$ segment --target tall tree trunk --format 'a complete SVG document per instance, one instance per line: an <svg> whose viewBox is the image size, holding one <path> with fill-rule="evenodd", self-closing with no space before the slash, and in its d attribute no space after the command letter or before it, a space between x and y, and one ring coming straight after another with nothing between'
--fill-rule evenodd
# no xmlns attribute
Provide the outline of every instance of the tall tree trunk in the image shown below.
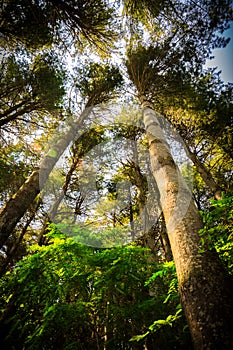
<svg viewBox="0 0 233 350"><path fill-rule="evenodd" d="M43 188L50 174L58 160L69 145L71 141L75 140L77 132L81 126L84 120L89 113L91 109L89 108L83 111L79 118L59 139L50 149L41 161L38 168L35 169L27 180L6 204L2 209L0 215L0 248L4 245L10 235L17 224L23 216L30 205Z"/></svg>
<svg viewBox="0 0 233 350"><path fill-rule="evenodd" d="M195 348L199 350L204 349L232 349L233 339L233 313L232 286L218 256L215 251L208 251L200 252L203 248L200 241L199 231L202 227L202 221L196 207L174 161L162 130L159 123L159 116L154 110L153 106L142 95L141 100L142 105L144 122L149 143L149 148L152 171L159 190L161 203L178 278L180 299L190 328Z"/></svg>

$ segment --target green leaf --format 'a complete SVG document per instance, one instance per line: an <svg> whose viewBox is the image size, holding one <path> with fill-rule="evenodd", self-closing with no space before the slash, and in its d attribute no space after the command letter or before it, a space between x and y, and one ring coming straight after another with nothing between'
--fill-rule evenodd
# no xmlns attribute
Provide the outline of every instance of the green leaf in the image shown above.
<svg viewBox="0 0 233 350"><path fill-rule="evenodd" d="M131 343L133 341L137 341L138 342L146 337L150 332L149 331L141 335L138 335L134 336L130 339Z"/></svg>

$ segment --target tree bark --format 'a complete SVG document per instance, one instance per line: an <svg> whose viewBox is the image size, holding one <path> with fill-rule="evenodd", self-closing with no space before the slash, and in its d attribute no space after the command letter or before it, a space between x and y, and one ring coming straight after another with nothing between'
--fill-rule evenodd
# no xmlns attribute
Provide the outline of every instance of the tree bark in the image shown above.
<svg viewBox="0 0 233 350"><path fill-rule="evenodd" d="M149 143L149 148L152 171L160 193L160 199L167 229L168 235L177 272L180 298L192 336L195 349L232 349L233 339L233 315L232 284L227 275L216 252L212 251L203 250L199 235L199 231L202 227L202 220L186 185L174 161L162 130L159 123L159 116L154 110L153 106L142 95L141 100L142 105L144 122Z"/></svg>
<svg viewBox="0 0 233 350"><path fill-rule="evenodd" d="M75 140L76 134L86 117L90 112L90 108L84 110L77 121L61 136L57 142L53 144L49 151L40 162L39 167L35 169L27 180L6 204L2 209L0 215L0 248L4 245L10 235L17 224L23 216L30 205L43 188L50 174L58 160L69 145L71 141Z"/></svg>

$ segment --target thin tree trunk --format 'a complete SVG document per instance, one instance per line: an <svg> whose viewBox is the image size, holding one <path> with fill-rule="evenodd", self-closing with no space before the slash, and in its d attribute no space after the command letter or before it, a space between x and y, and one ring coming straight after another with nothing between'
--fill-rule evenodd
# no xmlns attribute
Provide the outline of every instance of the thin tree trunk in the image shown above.
<svg viewBox="0 0 233 350"><path fill-rule="evenodd" d="M168 262L173 260L173 257L171 248L167 232L166 225L163 212L162 211L160 200L159 199L157 205L159 209L159 212L161 212L160 216L158 220L158 231L160 236L159 237L162 248L164 252L165 260ZM153 179L152 185L155 192L156 193L158 193L158 189L157 184L154 178ZM149 165L148 167L149 168L148 170L150 171Z"/></svg>
<svg viewBox="0 0 233 350"><path fill-rule="evenodd" d="M162 246L164 251L165 259L168 262L173 260L173 257L171 248L168 236L165 222L163 213L161 213L160 220L160 237Z"/></svg>
<svg viewBox="0 0 233 350"><path fill-rule="evenodd" d="M185 145L185 150L187 155L192 161L203 180L213 194L215 198L215 199L219 200L222 199L222 191L220 187L215 181L212 175L205 165L203 164L197 155L196 152L192 152L187 142L183 139L183 141Z"/></svg>
<svg viewBox="0 0 233 350"><path fill-rule="evenodd" d="M81 126L84 120L91 110L90 108L84 110L77 121L68 129L50 149L41 161L38 168L35 169L30 176L11 199L8 201L2 209L0 215L0 248L4 245L10 235L17 224L23 216L30 205L43 188L48 179L49 176L55 165L63 153L69 145L71 141L75 140L76 134L78 130Z"/></svg>
<svg viewBox="0 0 233 350"><path fill-rule="evenodd" d="M132 201L131 188L129 184L128 188L129 200L129 216L131 232L131 237L132 241L134 241L135 235L134 218L133 206Z"/></svg>
<svg viewBox="0 0 233 350"><path fill-rule="evenodd" d="M80 162L80 158L76 158L78 159L75 159L70 168L66 176L66 179L61 191L51 207L49 211L46 215L43 225L38 238L38 244L41 245L45 243L44 240L44 236L47 232L48 227L48 223L51 223L54 219L57 213L59 206L67 193L68 187L70 183L73 172L75 171L77 167Z"/></svg>
<svg viewBox="0 0 233 350"><path fill-rule="evenodd" d="M149 143L149 150L150 154L152 171L160 193L160 199L167 229L169 239L175 263L178 278L180 299L187 319L192 336L195 349L232 349L233 339L233 312L232 287L231 283L228 279L225 271L216 252L212 251L207 251L201 252L202 246L200 240L199 231L202 227L202 220L186 185L180 174L178 169L172 157L169 147L166 142L165 137L159 123L158 115L154 110L152 105L142 95L141 100L143 111L143 117Z"/></svg>
<svg viewBox="0 0 233 350"><path fill-rule="evenodd" d="M52 205L49 211L46 216L45 220L38 239L38 243L42 245L46 242L43 237L46 232L48 227L48 223L53 221L57 213L59 207L62 201L66 195L72 178L73 173L78 170L78 168L82 161L82 159L90 150L101 142L102 131L97 131L94 129L89 129L80 136L75 142L73 149L74 156L73 161L67 174L66 175L65 181L61 191ZM74 215L81 215L81 205L84 199L80 194L79 200L77 200L76 205L74 209ZM74 220L75 223L75 217Z"/></svg>

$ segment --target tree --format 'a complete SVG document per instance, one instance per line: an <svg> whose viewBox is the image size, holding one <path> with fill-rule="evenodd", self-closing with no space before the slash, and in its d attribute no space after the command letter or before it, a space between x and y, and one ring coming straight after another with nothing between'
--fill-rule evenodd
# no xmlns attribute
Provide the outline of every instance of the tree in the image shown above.
<svg viewBox="0 0 233 350"><path fill-rule="evenodd" d="M148 349L154 349L154 344L167 350L173 348L186 349L191 348L188 332L183 330L185 323L181 316L175 321L169 334L169 325L150 333L145 339L141 339L138 343L129 341L131 337L144 332L151 324L152 319L161 319L166 318L168 314L176 312L178 300L175 284L172 291L169 287L170 277L175 280L174 265L162 266L148 261L149 254L147 250L139 247L129 246L112 249L94 249L77 243L74 238L66 238L57 230L55 225L51 225L49 232L50 238L50 245L41 247L36 246L32 247L33 253L20 262L18 268L0 280L0 289L2 297L0 302L1 320L0 319L2 347L14 346L18 349L26 345L28 349L39 349L43 348L60 349L70 348L81 349L141 349L146 345ZM150 279L150 285L144 285ZM31 298L27 299L29 290ZM168 302L163 303L166 297Z"/></svg>
<svg viewBox="0 0 233 350"><path fill-rule="evenodd" d="M75 140L77 133L81 127L85 119L89 114L93 106L103 101L107 101L107 96L111 96L112 92L118 88L121 84L122 79L118 70L114 67L107 66L106 67L96 64L96 66L91 68L92 75L89 76L89 81L86 80L86 77L83 77L83 84L80 88L83 97L87 97L86 107L80 117L69 126L67 130L59 139L56 143L52 145L49 151L40 162L39 166L32 172L30 176L17 192L5 205L1 210L0 229L0 247L4 244L16 225L22 217L29 206L34 200L45 184L54 166L71 142Z"/></svg>
<svg viewBox="0 0 233 350"><path fill-rule="evenodd" d="M49 152L41 158L38 169L33 167L37 157L32 156L29 166L23 165L25 157L17 156L17 164L9 164L7 158L16 159L14 152L20 144L9 150L5 145L1 172L4 177L0 182L6 198L16 188L21 187L4 206L0 220L0 246L5 245L1 253L13 258L13 271L5 275L0 284L4 345L37 348L45 347L52 348L110 349L129 348L192 348L190 342L185 340L181 315L176 286L177 282L173 263L155 268L156 272L148 288L143 287L152 258L137 247L127 247L115 250L87 249L75 242L100 246L102 236L107 244L113 244L113 237L122 237L121 225L134 219L144 208L148 193L146 174L138 165L136 152L129 152L128 158L111 178L103 178L103 166L99 171L96 191L105 192L107 200L101 208L104 216L106 210L113 208L111 217L104 222L90 211L96 229L92 230L77 224L72 232L72 239L67 239L52 225L56 236L47 236L42 247L30 247L31 242L25 235L25 243L17 255L15 248L27 231L40 201L37 195L43 187L60 156L70 143L78 137L77 128L86 123L87 128L97 124L99 105L115 96L122 79L117 68L107 65L93 64L81 66L86 59L81 53L90 52L86 43L96 43L101 49L115 39L110 23L118 32L119 16L114 22L115 6L123 10L123 31L131 36L125 40L128 51L126 66L134 90L142 106L144 125L147 135L153 174L156 181L154 191L159 192L163 218L146 233L146 224L142 227L144 243L157 241L159 228L163 233L166 260L174 258L177 271L179 294L191 331L196 349L232 348L233 310L231 292L232 284L220 262L219 255L232 274L232 259L227 256L232 252L230 221L232 213L229 209L232 202L223 196L216 209L203 214L205 227L189 191L172 156L158 110L171 119L185 138L189 155L215 195L219 197L219 189L227 190L232 173L230 165L232 120L232 88L221 87L210 74L203 74L202 67L214 47L224 47L228 40L218 36L228 27L232 14L230 0L224 0L213 6L213 1L135 1L75 0L17 1L1 1L0 28L2 47L15 53L5 53L2 61L3 95L2 115L3 138L10 127L22 130L34 114L33 123L37 121L35 111L54 111L61 104L63 76L55 62L49 62L55 55L48 53L52 46L61 57L65 49L83 48L79 53L79 68L75 70L75 82L67 82L72 85L70 96L77 92L77 101L86 106L78 121L75 116L66 130L60 125ZM78 174L72 171L79 162L79 157L95 144L95 135L83 128L83 139L91 137L77 153L77 159L66 167L67 173L60 176L56 171L53 179L63 184L68 200L68 205L77 213L81 211L82 198L78 197ZM114 207L114 201L117 197L117 186L124 177L134 185L127 185L123 198L128 200L126 208ZM145 215L156 216L158 203L156 199ZM136 128L121 129L131 137L135 138ZM55 124L74 111L70 107L66 114L56 116ZM65 233L69 225L69 220L63 220L59 226ZM15 171L14 179L8 186L6 178L11 171ZM164 255L154 249L156 261L161 261ZM116 151L122 142L113 138ZM136 233L135 227L132 223L127 233ZM57 209L61 197L57 197L53 210ZM19 256L29 255L24 261L18 262ZM94 120L85 117L93 110ZM209 192L203 196L205 209ZM181 110L186 116L176 118ZM24 171L17 180L17 171ZM55 121L46 115L45 121ZM30 127L28 137L32 136Z"/></svg>
<svg viewBox="0 0 233 350"><path fill-rule="evenodd" d="M72 178L76 171L78 170L79 166L82 162L83 157L95 146L104 141L104 128L99 130L94 128L88 130L82 134L80 136L74 143L72 146L72 153L71 164L69 169L66 175L64 183L61 190L58 194L50 208L48 212L46 213L44 223L39 235L38 242L40 244L44 243L45 238L44 236L47 231L49 224L53 222L58 213L59 207L62 203L64 199L70 201L73 205L75 201L75 209L73 210L74 218L78 215L81 215L82 211L81 207L84 199L83 194L79 193L78 196L74 196L73 192L77 191L78 187L75 183L72 187ZM70 186L72 188L68 191Z"/></svg>
<svg viewBox="0 0 233 350"><path fill-rule="evenodd" d="M170 94L170 96L166 94L156 103L156 108L171 122L181 135L186 145L187 154L192 161L204 181L209 189L216 198L221 198L221 191L228 191L231 187L231 177L232 161L230 145L231 143L231 115L232 103L231 88L223 83L214 72L209 71L205 72L201 72L197 78L189 73L183 76L176 95Z"/></svg>
<svg viewBox="0 0 233 350"><path fill-rule="evenodd" d="M0 31L2 35L2 45L6 47L16 47L20 44L29 49L38 49L42 47L49 46L54 43L65 42L67 33L76 41L83 37L93 42L99 43L100 41L109 42L112 37L108 26L112 18L112 9L109 9L105 0L80 1L74 0L68 2L61 0L53 0L36 2L23 0L17 1L14 0L6 1L1 0L1 15L0 19L1 23Z"/></svg>
<svg viewBox="0 0 233 350"><path fill-rule="evenodd" d="M30 115L31 112L36 111L51 112L60 108L61 108L63 98L65 94L64 84L65 73L59 66L56 56L52 54L46 54L38 55L30 65L26 61L21 62L17 62L17 59L13 54L2 58L1 65L1 86L0 95L1 99L0 110L0 127L6 124L26 115Z"/></svg>
<svg viewBox="0 0 233 350"><path fill-rule="evenodd" d="M231 330L233 326L232 312L233 304L230 291L231 283L227 277L219 258L215 252L206 250L201 252L201 240L198 232L202 229L202 220L174 161L159 121L159 115L155 112L153 104L148 99L154 95L153 88L158 80L160 76L160 66L152 63L158 58L159 46L146 48L139 46L139 50L135 49L130 52L126 64L131 81L135 84L142 107L144 124L148 136L152 171L160 193L160 199L169 238L178 276L180 298L188 321L194 344L197 349L204 348L212 348L224 345L229 348L232 341L232 334ZM173 65L181 59L174 52ZM199 285L205 285L205 294L199 289ZM163 65L162 78L165 79L164 69L167 67ZM168 65L168 77L171 73L171 69ZM205 319L212 320L206 323ZM172 57L172 52L167 53ZM221 299L221 306L218 305Z"/></svg>

